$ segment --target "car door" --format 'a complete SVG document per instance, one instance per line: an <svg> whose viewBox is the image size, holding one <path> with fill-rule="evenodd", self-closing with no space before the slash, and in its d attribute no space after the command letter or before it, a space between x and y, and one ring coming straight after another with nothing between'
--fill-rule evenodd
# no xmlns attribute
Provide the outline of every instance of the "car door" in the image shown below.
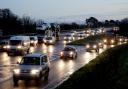
<svg viewBox="0 0 128 89"><path fill-rule="evenodd" d="M41 64L43 72L44 74L46 72L47 68L47 56L42 56L41 59Z"/></svg>

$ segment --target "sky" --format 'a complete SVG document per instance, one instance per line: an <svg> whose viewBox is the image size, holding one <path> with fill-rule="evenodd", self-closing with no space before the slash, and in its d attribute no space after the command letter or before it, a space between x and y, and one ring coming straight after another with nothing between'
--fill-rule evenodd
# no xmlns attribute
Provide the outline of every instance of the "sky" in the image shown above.
<svg viewBox="0 0 128 89"><path fill-rule="evenodd" d="M127 17L128 17L128 0L0 0L0 8L8 8L14 13L22 17L23 16L29 16L36 19L40 19L55 20L57 19L62 20L68 19L69 20L82 20L85 18L91 17L92 16L97 17L97 18L102 20L107 19L121 19Z"/></svg>

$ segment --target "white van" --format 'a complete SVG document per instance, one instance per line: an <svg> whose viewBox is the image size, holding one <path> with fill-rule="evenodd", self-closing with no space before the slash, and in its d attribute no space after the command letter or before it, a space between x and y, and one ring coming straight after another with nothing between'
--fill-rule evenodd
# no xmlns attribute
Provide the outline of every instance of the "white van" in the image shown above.
<svg viewBox="0 0 128 89"><path fill-rule="evenodd" d="M8 54L15 53L22 54L23 55L28 53L29 52L30 44L30 37L28 36L12 36L14 37L10 37L9 44L9 49Z"/></svg>

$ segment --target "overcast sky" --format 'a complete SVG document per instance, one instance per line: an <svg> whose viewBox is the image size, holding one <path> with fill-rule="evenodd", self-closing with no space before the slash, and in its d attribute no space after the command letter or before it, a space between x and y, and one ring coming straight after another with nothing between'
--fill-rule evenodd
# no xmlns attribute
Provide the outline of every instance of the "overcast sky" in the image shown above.
<svg viewBox="0 0 128 89"><path fill-rule="evenodd" d="M8 8L16 14L20 16L26 15L27 16L31 16L33 18L46 18L61 17L70 16L68 17L76 16L80 17L81 16L96 16L102 19L106 18L115 19L120 19L128 16L128 0L0 0L0 8Z"/></svg>

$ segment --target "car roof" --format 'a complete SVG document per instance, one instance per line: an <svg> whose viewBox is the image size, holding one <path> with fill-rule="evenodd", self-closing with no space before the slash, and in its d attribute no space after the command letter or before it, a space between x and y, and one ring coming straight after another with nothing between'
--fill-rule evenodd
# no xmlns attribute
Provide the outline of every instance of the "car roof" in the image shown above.
<svg viewBox="0 0 128 89"><path fill-rule="evenodd" d="M23 57L35 57L46 56L46 54L42 53L31 53L33 54L28 54Z"/></svg>

